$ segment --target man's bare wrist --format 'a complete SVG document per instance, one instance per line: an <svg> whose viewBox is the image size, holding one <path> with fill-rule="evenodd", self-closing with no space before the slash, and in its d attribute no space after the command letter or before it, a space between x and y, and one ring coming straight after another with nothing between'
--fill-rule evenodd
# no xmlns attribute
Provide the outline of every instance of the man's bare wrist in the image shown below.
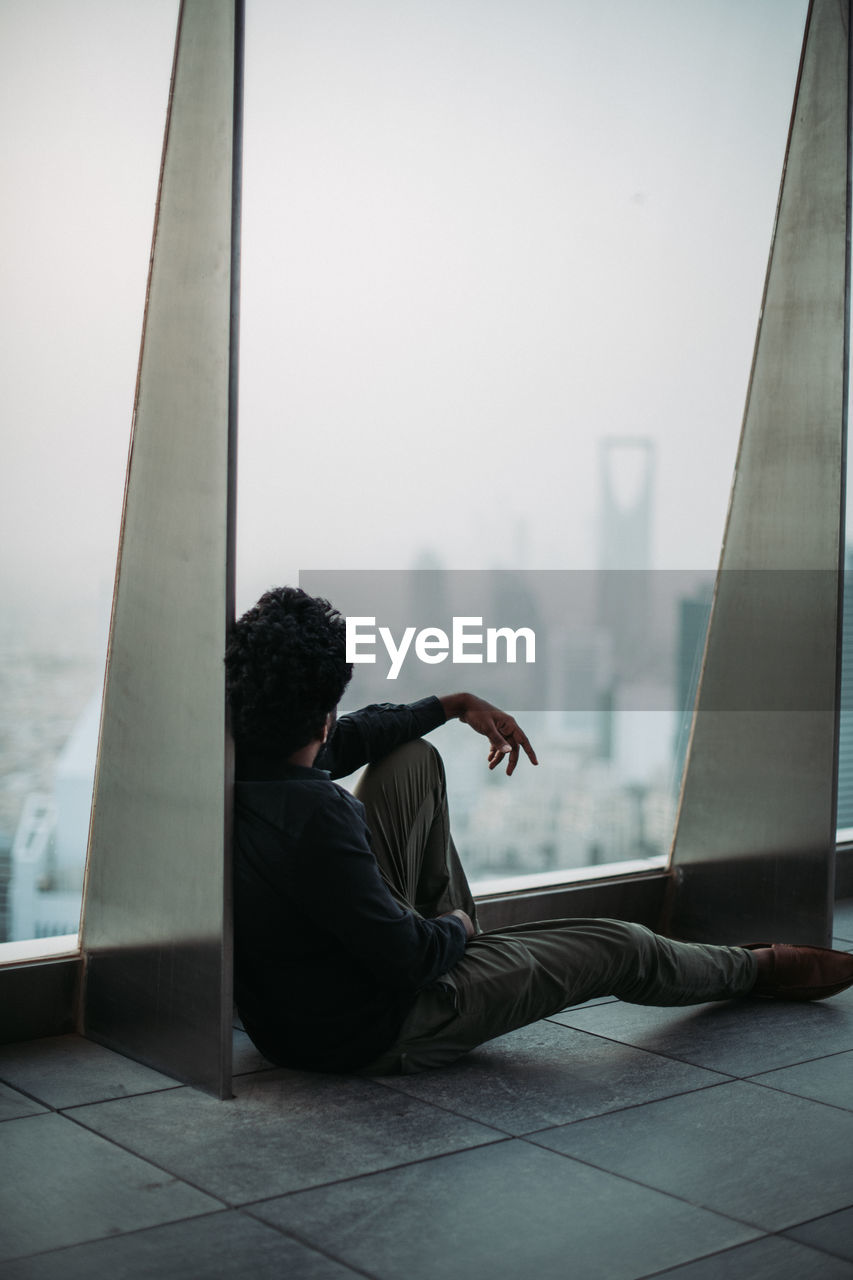
<svg viewBox="0 0 853 1280"><path fill-rule="evenodd" d="M445 713L446 719L460 718L467 706L470 698L470 693L462 692L438 696L439 700Z"/></svg>

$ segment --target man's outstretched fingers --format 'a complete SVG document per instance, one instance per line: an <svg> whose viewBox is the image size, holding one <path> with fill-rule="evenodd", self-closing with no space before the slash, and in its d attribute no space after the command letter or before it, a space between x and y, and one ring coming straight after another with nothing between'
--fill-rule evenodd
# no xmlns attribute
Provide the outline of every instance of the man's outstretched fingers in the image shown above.
<svg viewBox="0 0 853 1280"><path fill-rule="evenodd" d="M507 755L507 774L511 775L515 771L521 748L535 766L539 761L528 739L514 718L491 704L469 693L454 695L447 695L441 699L447 715L458 715L461 720L489 739L488 768L493 771Z"/></svg>
<svg viewBox="0 0 853 1280"><path fill-rule="evenodd" d="M532 764L539 765L535 752L525 734L518 725L514 724L513 728L507 735L511 743L511 755L507 770L508 776L513 773L517 765L521 748L525 751Z"/></svg>

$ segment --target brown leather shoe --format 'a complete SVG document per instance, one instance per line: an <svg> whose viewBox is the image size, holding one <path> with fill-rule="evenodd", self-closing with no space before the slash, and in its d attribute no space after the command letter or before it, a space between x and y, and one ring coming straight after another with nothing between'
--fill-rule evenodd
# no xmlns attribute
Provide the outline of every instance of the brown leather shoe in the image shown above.
<svg viewBox="0 0 853 1280"><path fill-rule="evenodd" d="M818 1000L833 996L853 984L853 954L813 946L775 943L777 944L753 944L745 949L764 952L755 986L749 994L760 998L794 1001Z"/></svg>

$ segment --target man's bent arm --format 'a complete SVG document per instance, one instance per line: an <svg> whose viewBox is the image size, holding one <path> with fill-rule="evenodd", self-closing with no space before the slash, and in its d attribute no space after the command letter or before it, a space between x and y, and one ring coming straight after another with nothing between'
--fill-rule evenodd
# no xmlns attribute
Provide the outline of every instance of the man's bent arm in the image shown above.
<svg viewBox="0 0 853 1280"><path fill-rule="evenodd" d="M508 776L514 772L522 750L534 765L538 764L535 751L521 728L512 716L469 692L461 692L428 698L409 704L374 704L340 717L315 762L317 767L329 770L333 778L344 777L363 765L381 759L396 747L420 737L452 718L457 718L489 739L488 766L493 770L506 759Z"/></svg>
<svg viewBox="0 0 853 1280"><path fill-rule="evenodd" d="M410 704L373 704L340 717L315 761L316 767L329 770L333 778L345 777L361 766L381 759L397 747L416 739L445 723L446 715L440 699L431 696Z"/></svg>

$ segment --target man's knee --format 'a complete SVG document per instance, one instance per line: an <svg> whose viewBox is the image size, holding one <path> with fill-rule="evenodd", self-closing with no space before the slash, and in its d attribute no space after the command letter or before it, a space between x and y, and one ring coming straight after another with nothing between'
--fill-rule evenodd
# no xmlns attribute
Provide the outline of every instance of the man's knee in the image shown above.
<svg viewBox="0 0 853 1280"><path fill-rule="evenodd" d="M402 779L407 779L420 790L433 788L438 784L442 789L445 784L445 773L442 759L436 748L424 739L417 739L401 745L379 760L369 765L362 776L354 792L360 799L375 786L383 787L392 780L397 784Z"/></svg>
<svg viewBox="0 0 853 1280"><path fill-rule="evenodd" d="M386 771L394 773L409 771L437 776L444 780L444 768L442 758L433 744L423 739L416 739L397 747L380 760L368 766L369 771Z"/></svg>

